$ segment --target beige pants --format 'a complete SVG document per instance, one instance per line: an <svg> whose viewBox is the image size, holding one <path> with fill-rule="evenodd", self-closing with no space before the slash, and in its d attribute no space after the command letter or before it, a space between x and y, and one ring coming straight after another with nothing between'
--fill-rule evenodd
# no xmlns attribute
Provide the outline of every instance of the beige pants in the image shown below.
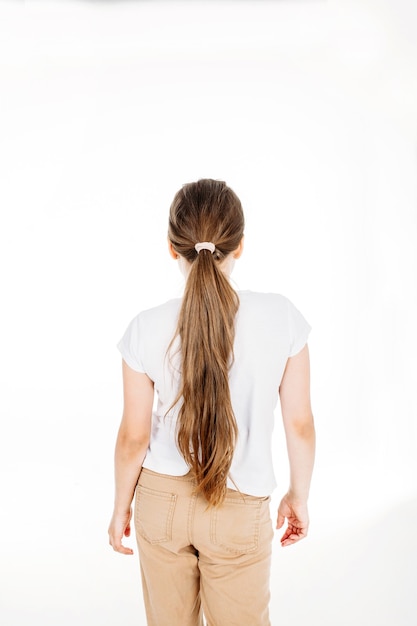
<svg viewBox="0 0 417 626"><path fill-rule="evenodd" d="M190 475L178 477L159 474L143 469L136 489L135 522L148 626L203 626L203 613L209 626L270 626L268 610L271 549L273 533L269 509L269 498L258 498L230 490L223 504L217 508L208 508L205 498L193 494L195 485Z"/></svg>

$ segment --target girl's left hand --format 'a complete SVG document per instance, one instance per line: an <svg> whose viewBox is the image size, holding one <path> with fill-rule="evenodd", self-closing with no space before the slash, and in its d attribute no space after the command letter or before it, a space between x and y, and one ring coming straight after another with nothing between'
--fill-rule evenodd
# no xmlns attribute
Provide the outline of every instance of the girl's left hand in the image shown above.
<svg viewBox="0 0 417 626"><path fill-rule="evenodd" d="M133 549L123 546L122 541L123 537L129 537L131 532L130 519L131 521L132 512L131 508L127 512L121 515L114 512L108 529L109 539L109 543L113 548L116 551L122 554L130 555L133 554Z"/></svg>

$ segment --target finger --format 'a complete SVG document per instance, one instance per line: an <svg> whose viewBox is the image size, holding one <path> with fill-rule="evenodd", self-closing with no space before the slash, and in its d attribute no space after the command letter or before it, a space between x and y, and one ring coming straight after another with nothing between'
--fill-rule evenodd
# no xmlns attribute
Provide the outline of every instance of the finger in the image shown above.
<svg viewBox="0 0 417 626"><path fill-rule="evenodd" d="M282 527L285 521L285 516L279 513L278 512L277 523L276 528L279 529Z"/></svg>
<svg viewBox="0 0 417 626"><path fill-rule="evenodd" d="M112 542L110 539L110 544L113 548L113 550L117 552L122 554L129 555L133 554L133 550L130 548L125 546L119 541Z"/></svg>
<svg viewBox="0 0 417 626"><path fill-rule="evenodd" d="M286 547L292 545L296 542L290 539L288 539L286 540L281 542L281 546L283 547Z"/></svg>
<svg viewBox="0 0 417 626"><path fill-rule="evenodd" d="M115 548L113 549L119 553L126 555L133 555L134 553L132 549L124 546L121 543L120 545L117 549Z"/></svg>
<svg viewBox="0 0 417 626"><path fill-rule="evenodd" d="M122 536L117 535L116 537L113 533L109 533L109 543L113 550L122 554L124 554L128 555L133 554L133 550L132 549L127 547L122 544Z"/></svg>
<svg viewBox="0 0 417 626"><path fill-rule="evenodd" d="M130 522L126 527L124 533L125 536L128 537L129 537L131 533L131 529Z"/></svg>
<svg viewBox="0 0 417 626"><path fill-rule="evenodd" d="M281 544L283 547L294 544L295 543L306 537L306 533L296 533L292 532L283 536L281 540Z"/></svg>
<svg viewBox="0 0 417 626"><path fill-rule="evenodd" d="M286 547L292 545L293 545L302 539L303 538L297 537L299 538L292 539L290 538L280 543L282 547Z"/></svg>

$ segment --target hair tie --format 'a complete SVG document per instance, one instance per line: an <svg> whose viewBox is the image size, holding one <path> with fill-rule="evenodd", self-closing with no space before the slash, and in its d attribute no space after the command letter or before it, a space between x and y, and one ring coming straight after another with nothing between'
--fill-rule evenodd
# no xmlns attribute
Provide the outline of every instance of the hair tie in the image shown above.
<svg viewBox="0 0 417 626"><path fill-rule="evenodd" d="M195 248L198 254L201 250L207 249L208 250L212 253L214 253L215 249L215 245L211 242L200 242L195 244Z"/></svg>

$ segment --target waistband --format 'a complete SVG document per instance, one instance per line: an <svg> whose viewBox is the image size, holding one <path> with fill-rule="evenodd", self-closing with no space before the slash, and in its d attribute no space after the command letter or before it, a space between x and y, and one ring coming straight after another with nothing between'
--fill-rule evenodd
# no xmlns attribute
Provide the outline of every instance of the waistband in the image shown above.
<svg viewBox="0 0 417 626"><path fill-rule="evenodd" d="M175 475L168 475L155 472L146 468L142 468L138 482L138 486L155 491L175 493L181 495L192 496L196 494L196 489L197 483L191 471L184 475L177 476ZM245 494L233 489L227 489L225 501L234 501L239 500L248 503L255 502L271 500L269 496L261 497ZM198 497L204 498L203 494L198 494Z"/></svg>

